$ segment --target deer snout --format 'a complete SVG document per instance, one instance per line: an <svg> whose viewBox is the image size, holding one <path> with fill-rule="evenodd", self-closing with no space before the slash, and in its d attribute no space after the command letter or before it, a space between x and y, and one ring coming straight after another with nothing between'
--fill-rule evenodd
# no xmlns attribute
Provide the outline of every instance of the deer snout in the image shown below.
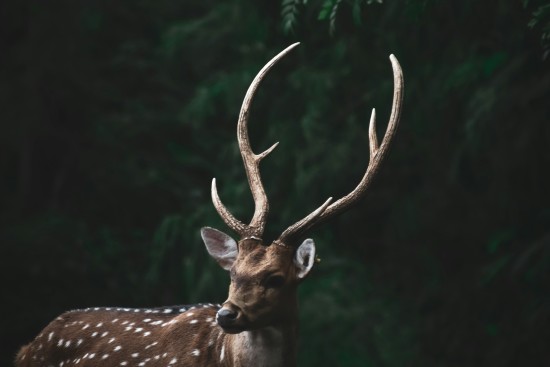
<svg viewBox="0 0 550 367"><path fill-rule="evenodd" d="M241 316L241 310L237 307L231 304L226 303L222 308L218 310L216 317L217 322L222 328L227 329L237 328L238 326L237 324Z"/></svg>

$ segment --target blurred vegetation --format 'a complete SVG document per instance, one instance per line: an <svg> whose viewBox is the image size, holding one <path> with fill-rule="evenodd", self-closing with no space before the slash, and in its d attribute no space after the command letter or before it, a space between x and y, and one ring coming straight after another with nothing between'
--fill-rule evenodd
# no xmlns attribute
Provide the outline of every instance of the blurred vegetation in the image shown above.
<svg viewBox="0 0 550 367"><path fill-rule="evenodd" d="M349 212L313 233L323 260L301 289L301 336L299 362L301 366L550 366L550 191L550 134L549 1L463 1L411 0L399 1L283 0L279 2L142 0L138 1L10 0L0 3L0 130L0 230L2 286L1 365L9 365L17 347L33 338L50 320L66 309L105 305L142 306L225 300L228 276L208 257L198 235L201 225L226 229L210 203L210 179L217 176L223 200L243 221L252 214L252 202L235 140L236 119L246 88L259 68L286 45L299 40L303 44L274 69L260 89L251 113L251 139L257 152L280 140L281 144L261 166L272 208L267 237L272 238L328 197L350 192L368 163L367 126L371 107L377 107L380 137L390 112L393 77L387 56L393 52L403 65L406 86L403 118L391 152L367 198Z"/></svg>

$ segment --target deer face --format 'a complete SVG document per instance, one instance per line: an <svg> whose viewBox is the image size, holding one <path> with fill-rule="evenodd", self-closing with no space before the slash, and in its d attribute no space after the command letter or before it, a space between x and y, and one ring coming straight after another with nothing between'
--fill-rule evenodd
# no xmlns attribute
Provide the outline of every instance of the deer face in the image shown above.
<svg viewBox="0 0 550 367"><path fill-rule="evenodd" d="M315 256L315 246L311 239L306 240L297 248L276 244L264 246L258 238L247 238L237 242L225 234L212 228L203 228L201 234L208 251L224 269L229 270L231 279L228 298L217 314L217 322L227 333L237 333L247 330L252 330L295 321L290 319L295 316L296 302L296 293L298 284L309 272L313 265Z"/></svg>

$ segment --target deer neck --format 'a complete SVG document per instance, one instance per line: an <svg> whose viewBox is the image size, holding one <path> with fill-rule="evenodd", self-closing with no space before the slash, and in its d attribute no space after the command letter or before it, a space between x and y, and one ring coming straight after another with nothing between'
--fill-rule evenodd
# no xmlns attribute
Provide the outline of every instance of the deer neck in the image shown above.
<svg viewBox="0 0 550 367"><path fill-rule="evenodd" d="M228 335L225 344L228 356L232 361L234 366L241 366L276 367L287 366L291 367L296 366L296 333L297 325L287 325L285 326L273 326L251 331L246 331L238 334Z"/></svg>
<svg viewBox="0 0 550 367"><path fill-rule="evenodd" d="M238 334L227 334L223 344L225 349L228 365L232 366L247 367L253 366L262 367L295 367L297 364L296 359L298 324L298 303L296 298L291 302L292 306L285 312L285 319L280 321L275 325L255 330L245 331Z"/></svg>

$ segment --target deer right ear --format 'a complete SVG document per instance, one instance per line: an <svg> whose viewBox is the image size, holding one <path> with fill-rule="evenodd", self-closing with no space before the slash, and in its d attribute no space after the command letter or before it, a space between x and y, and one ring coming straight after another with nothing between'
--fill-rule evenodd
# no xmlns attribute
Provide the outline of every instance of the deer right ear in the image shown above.
<svg viewBox="0 0 550 367"><path fill-rule="evenodd" d="M206 246L208 252L220 265L224 270L230 270L238 254L238 249L237 242L225 233L210 227L203 227L201 230L201 236Z"/></svg>

